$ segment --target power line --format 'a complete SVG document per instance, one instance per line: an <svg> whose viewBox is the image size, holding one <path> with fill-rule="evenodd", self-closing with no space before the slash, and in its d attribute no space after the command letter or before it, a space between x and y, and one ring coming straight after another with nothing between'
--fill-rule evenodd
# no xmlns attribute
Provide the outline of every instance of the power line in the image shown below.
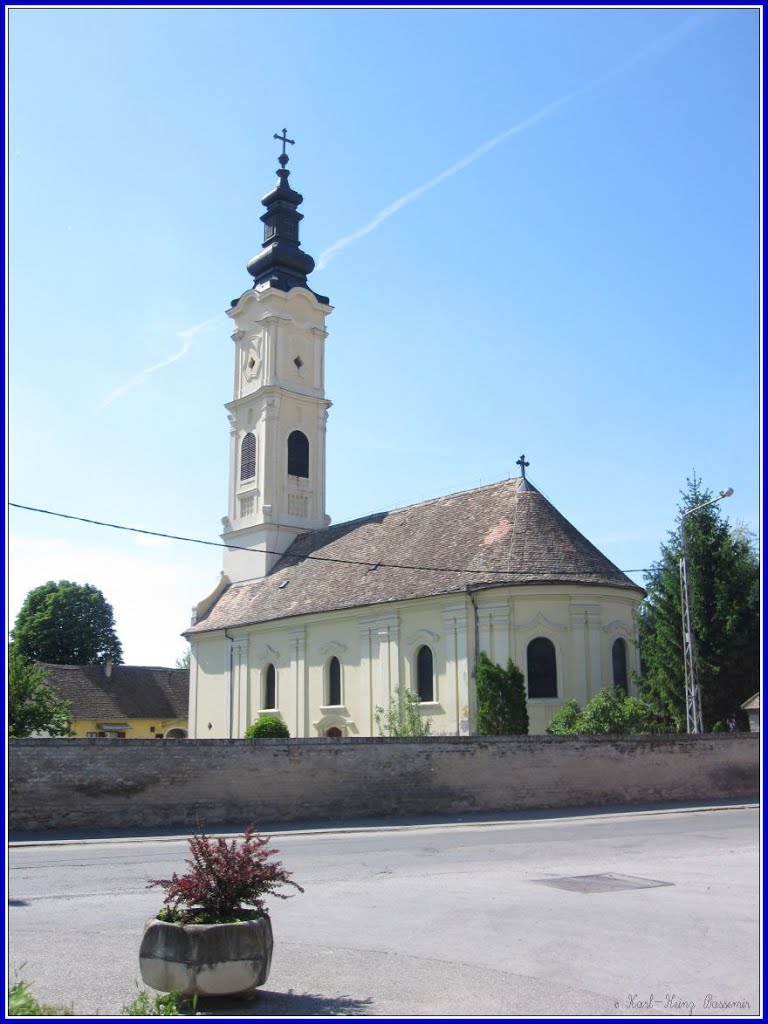
<svg viewBox="0 0 768 1024"><path fill-rule="evenodd" d="M530 575L532 569L479 569L464 567L431 566L382 562L374 558L362 560L310 554L292 556L304 559L343 564L364 566L369 569L390 568L417 571L462 574L510 576L515 574ZM250 547L206 540L100 521L11 502L7 502L10 507L103 527L166 539L234 550L253 551ZM561 575L584 575L577 570L560 570ZM284 555L288 553L264 549L265 554ZM648 570L618 570L625 573L643 573Z"/></svg>

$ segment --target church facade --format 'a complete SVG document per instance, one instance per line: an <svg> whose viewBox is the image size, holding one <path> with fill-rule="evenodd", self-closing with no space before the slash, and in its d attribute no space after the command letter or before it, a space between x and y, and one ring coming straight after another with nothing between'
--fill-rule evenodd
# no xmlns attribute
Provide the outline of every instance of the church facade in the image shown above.
<svg viewBox="0 0 768 1024"><path fill-rule="evenodd" d="M433 734L470 735L476 732L475 665L480 652L503 664L511 657L525 675L531 733L543 733L555 712L569 699L585 702L607 684L628 687L633 669L637 672L636 611L643 592L576 530L526 478L527 461L520 456L520 477L334 526L325 513L326 422L330 403L325 396L325 322L333 307L306 282L315 262L299 248L300 195L288 183L285 131L277 185L265 197L263 250L247 264L254 283L227 311L234 324L234 388L229 405L230 463L227 515L223 518L224 570L215 591L196 606L187 638L191 644L189 738L242 737L248 725L265 712L280 715L293 736L376 736L376 707L386 708L400 686L419 695L419 713L430 720Z"/></svg>

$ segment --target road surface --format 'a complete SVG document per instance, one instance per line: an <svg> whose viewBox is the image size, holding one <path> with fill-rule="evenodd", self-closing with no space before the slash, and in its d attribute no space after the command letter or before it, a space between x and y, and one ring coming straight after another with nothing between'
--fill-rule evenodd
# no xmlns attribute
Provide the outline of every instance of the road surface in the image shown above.
<svg viewBox="0 0 768 1024"><path fill-rule="evenodd" d="M497 823L272 833L282 861L307 892L271 904L275 949L270 979L252 1002L215 1001L198 1007L205 1014L263 1016L351 1015L484 1015L757 1016L759 1012L759 830L756 806L712 809L529 817ZM183 870L187 847L181 840L139 839L11 846L9 857L9 964L41 1000L71 1006L82 1016L119 1014L139 991L138 947L144 921L160 907L161 891L146 888L147 880Z"/></svg>

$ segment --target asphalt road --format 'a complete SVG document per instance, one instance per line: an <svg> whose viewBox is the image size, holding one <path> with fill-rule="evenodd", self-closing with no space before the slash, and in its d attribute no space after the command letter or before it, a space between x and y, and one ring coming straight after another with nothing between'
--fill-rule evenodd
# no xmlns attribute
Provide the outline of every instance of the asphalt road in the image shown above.
<svg viewBox="0 0 768 1024"><path fill-rule="evenodd" d="M400 1015L473 1016L674 1016L681 1015L758 1016L760 1012L759 828L757 807L730 807L711 810L526 817L500 823L423 825L415 827L273 833L282 861L307 892L271 904L275 949L270 980L251 1003L207 1002L197 1009L216 1016ZM159 908L161 893L145 887L147 880L182 870L187 848L183 840L146 839L12 845L9 854L9 964L41 1000L72 1006L80 1016L117 1015L142 987L137 963L143 922Z"/></svg>

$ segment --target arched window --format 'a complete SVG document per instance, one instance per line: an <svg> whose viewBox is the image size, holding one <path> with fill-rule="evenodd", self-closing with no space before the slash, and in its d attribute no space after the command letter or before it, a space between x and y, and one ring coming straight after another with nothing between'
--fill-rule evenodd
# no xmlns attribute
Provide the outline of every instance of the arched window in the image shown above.
<svg viewBox="0 0 768 1024"><path fill-rule="evenodd" d="M288 466L287 471L289 475L309 478L309 443L307 437L300 431L296 430L291 433L288 438Z"/></svg>
<svg viewBox="0 0 768 1024"><path fill-rule="evenodd" d="M248 432L244 437L241 446L240 471L240 480L246 480L255 477L255 437L252 432Z"/></svg>
<svg viewBox="0 0 768 1024"><path fill-rule="evenodd" d="M433 655L430 647L425 645L419 648L416 659L417 691L420 701L425 702L432 702L434 699L434 686Z"/></svg>
<svg viewBox="0 0 768 1024"><path fill-rule="evenodd" d="M343 735L342 731L339 727L333 726L328 728L326 732L326 737L335 738L341 738Z"/></svg>
<svg viewBox="0 0 768 1024"><path fill-rule="evenodd" d="M615 687L622 688L626 693L628 690L627 667L627 650L625 641L619 638L614 641L612 649L613 683Z"/></svg>
<svg viewBox="0 0 768 1024"><path fill-rule="evenodd" d="M556 655L554 644L548 638L538 637L530 642L527 649L528 698L557 698L557 678Z"/></svg>
<svg viewBox="0 0 768 1024"><path fill-rule="evenodd" d="M338 706L342 704L341 693L341 666L338 658L334 656L330 660L327 667L327 686L326 688L327 706Z"/></svg>
<svg viewBox="0 0 768 1024"><path fill-rule="evenodd" d="M263 673L263 692L262 709L271 709L276 707L276 673L274 665L269 663Z"/></svg>

